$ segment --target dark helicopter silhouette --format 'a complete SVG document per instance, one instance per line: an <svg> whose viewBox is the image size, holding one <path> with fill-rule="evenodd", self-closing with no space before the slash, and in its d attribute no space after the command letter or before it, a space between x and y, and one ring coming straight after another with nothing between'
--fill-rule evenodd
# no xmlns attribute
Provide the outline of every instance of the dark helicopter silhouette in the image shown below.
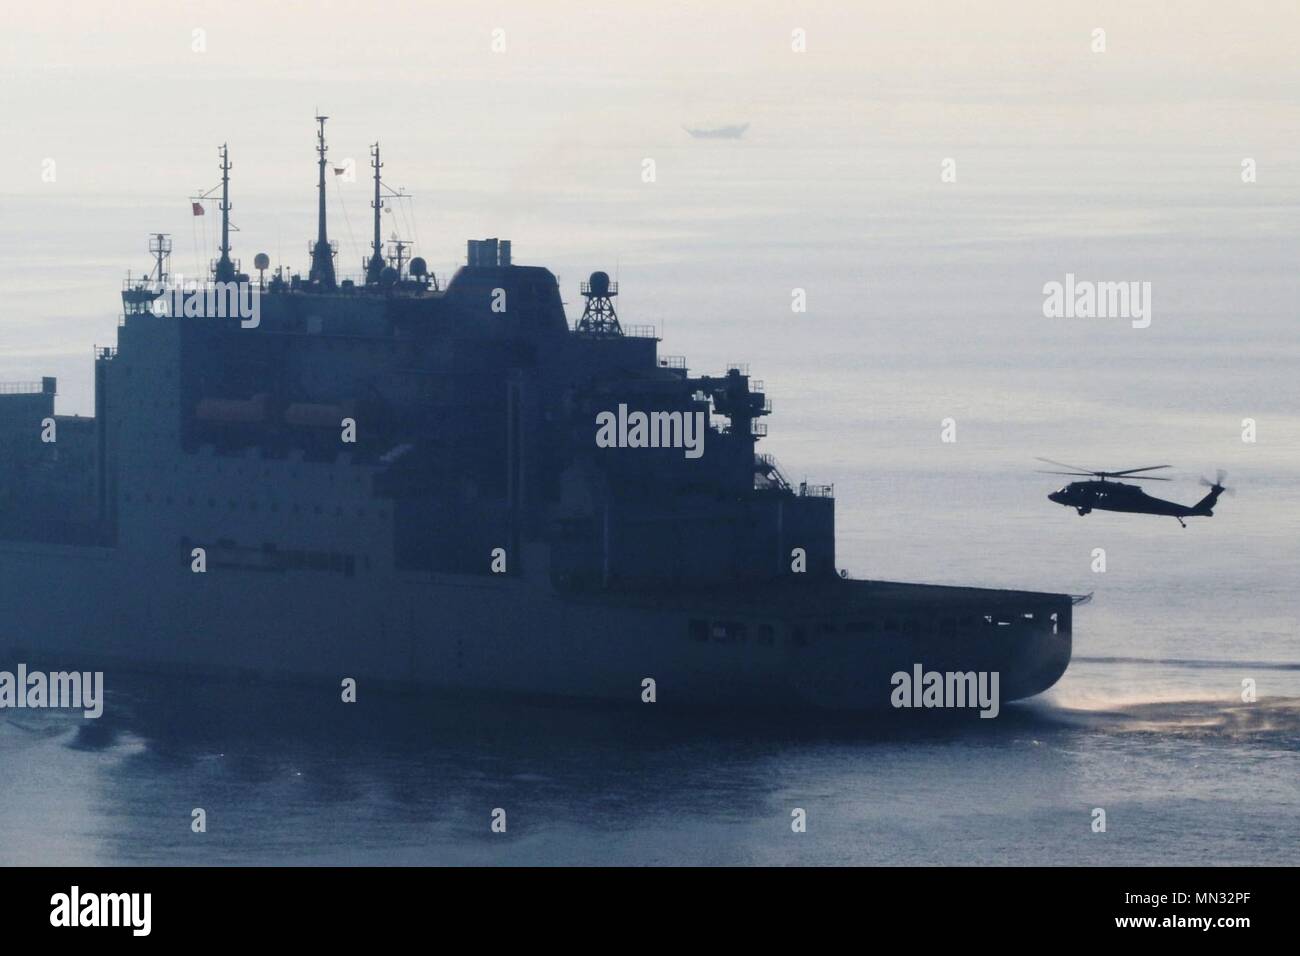
<svg viewBox="0 0 1300 956"><path fill-rule="evenodd" d="M1062 472L1053 471L1040 473L1084 476L1095 480L1073 482L1048 496L1049 500L1065 506L1074 507L1082 517L1094 509L1175 517L1184 528L1184 517L1201 516L1210 517L1220 495L1226 490L1222 483L1226 473L1220 469L1214 482L1202 478L1201 483L1210 488L1210 492L1200 501L1193 505L1185 505L1148 495L1139 486L1106 480L1124 477L1134 480L1172 480L1167 478L1136 474L1142 472L1172 467L1168 465L1151 466L1112 472L1090 470L1044 458L1037 460L1073 470Z"/></svg>

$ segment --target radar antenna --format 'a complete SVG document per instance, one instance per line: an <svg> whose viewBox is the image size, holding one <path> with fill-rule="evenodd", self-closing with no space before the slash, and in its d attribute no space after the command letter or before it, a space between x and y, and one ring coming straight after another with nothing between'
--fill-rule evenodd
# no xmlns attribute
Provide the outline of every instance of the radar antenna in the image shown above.
<svg viewBox="0 0 1300 956"><path fill-rule="evenodd" d="M612 301L618 294L618 282L611 282L607 273L600 271L592 273L588 281L581 284L581 293L586 300L583 313L575 328L577 332L603 336L622 336L623 332Z"/></svg>

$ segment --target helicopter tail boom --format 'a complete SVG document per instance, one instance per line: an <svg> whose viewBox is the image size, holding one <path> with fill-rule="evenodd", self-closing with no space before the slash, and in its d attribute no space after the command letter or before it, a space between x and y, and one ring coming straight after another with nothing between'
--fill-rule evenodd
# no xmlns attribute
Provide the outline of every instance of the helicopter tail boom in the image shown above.
<svg viewBox="0 0 1300 956"><path fill-rule="evenodd" d="M1207 495L1193 506L1192 513L1199 516L1213 516L1213 509L1224 489L1223 486L1215 484Z"/></svg>

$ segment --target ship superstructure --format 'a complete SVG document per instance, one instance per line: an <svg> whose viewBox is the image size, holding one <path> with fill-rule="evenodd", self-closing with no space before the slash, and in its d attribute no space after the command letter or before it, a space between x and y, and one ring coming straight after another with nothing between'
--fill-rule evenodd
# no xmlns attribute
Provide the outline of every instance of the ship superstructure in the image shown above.
<svg viewBox="0 0 1300 956"><path fill-rule="evenodd" d="M264 273L270 260L259 254L253 280L230 257L229 153L222 147L221 247L207 287L255 289L256 315L167 293L169 240L154 235L150 276L126 283L117 346L96 350L94 419L55 415L55 381L0 390L0 564L12 651L198 672L239 671L308 679L369 678L415 685L636 700L647 677L680 702L873 710L889 706L889 674L920 661L928 668L1001 671L1004 700L1036 693L1055 683L1070 659L1071 600L1067 595L843 580L836 571L833 488L788 481L774 459L758 450L773 405L745 366L694 375L683 358L661 355L654 330L619 321L618 284L598 270L582 285L583 315L570 325L552 272L515 263L509 240L470 240L465 264L443 285L400 239L385 256L379 228L385 199L378 143L372 147L374 242L358 279L339 278L326 224L326 117L318 117L319 209L309 274Z"/></svg>

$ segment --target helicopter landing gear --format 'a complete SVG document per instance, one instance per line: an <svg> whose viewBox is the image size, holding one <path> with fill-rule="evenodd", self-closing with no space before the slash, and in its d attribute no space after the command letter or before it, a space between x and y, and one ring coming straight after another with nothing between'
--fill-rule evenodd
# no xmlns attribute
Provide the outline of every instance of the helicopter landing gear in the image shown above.
<svg viewBox="0 0 1300 956"><path fill-rule="evenodd" d="M1092 509L1089 507L1077 507L1076 509L1079 515L1083 516L1089 513Z"/></svg>
<svg viewBox="0 0 1300 956"><path fill-rule="evenodd" d="M1187 527L1182 517L1176 516L1176 518L1184 529Z"/></svg>

